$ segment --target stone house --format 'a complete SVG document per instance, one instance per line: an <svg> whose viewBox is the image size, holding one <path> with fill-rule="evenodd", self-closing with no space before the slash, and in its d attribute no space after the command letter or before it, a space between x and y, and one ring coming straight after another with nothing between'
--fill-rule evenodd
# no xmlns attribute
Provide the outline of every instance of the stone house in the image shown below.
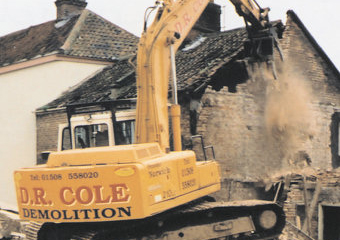
<svg viewBox="0 0 340 240"><path fill-rule="evenodd" d="M4 187L0 188L0 201L5 202L15 203L15 194L12 174L15 169L36 164L36 138L35 109L59 96L64 91L99 71L108 65L112 64L113 60L128 55L135 54L136 50L137 37L85 8L87 3L83 0L57 0L55 3L57 7L57 19L47 22L0 37L0 105L4 112L0 120L1 127L0 134L8 137L2 138L0 152L2 169L7 169L1 174L0 181Z"/></svg>
<svg viewBox="0 0 340 240"><path fill-rule="evenodd" d="M294 227L303 226L305 218L301 215L303 205L311 205L318 175L324 184L320 188L320 197L313 206L320 211L313 211L314 220L309 229L309 234L320 239L332 239L338 232L330 236L324 236L325 221L336 220L335 216L328 217L328 207L338 207L340 204L337 169L340 163L339 144L340 98L340 73L314 39L294 12L288 11L284 29L279 21L274 23L276 27L283 30L280 44L283 61L277 49L274 55L274 65L258 64L246 61L243 46L248 34L243 28L222 32L217 31L195 32L177 53L176 58L179 98L182 109L182 133L184 148L196 150L199 159L204 158L198 141L190 139L192 135L202 134L206 145L213 145L217 161L221 164L223 189L217 197L227 201L232 200L258 198L273 200L276 189L267 183L289 178L298 172L302 176L307 174L307 179L314 179L307 191L306 201L300 199L304 189L301 184L296 187L302 180L286 181L285 189L288 194L286 205L287 218ZM66 106L74 104L90 104L103 102L115 104L116 100L135 99L135 55L125 59L118 60L82 83L36 111L37 125L37 146L38 152L57 149L57 134L58 124L66 123ZM332 180L320 177L332 174ZM316 172L311 174L309 168Z"/></svg>

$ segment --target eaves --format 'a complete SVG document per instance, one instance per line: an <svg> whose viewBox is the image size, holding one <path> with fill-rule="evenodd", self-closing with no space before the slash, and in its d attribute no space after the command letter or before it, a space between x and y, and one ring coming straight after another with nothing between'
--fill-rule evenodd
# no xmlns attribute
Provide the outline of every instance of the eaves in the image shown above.
<svg viewBox="0 0 340 240"><path fill-rule="evenodd" d="M58 61L72 62L81 63L95 64L102 65L108 65L113 63L111 61L103 60L96 60L92 58L79 57L69 56L61 54L55 53L51 53L51 54L43 56L38 56L35 58L27 60L20 61L6 66L0 67L0 75L3 74L28 68L48 63Z"/></svg>

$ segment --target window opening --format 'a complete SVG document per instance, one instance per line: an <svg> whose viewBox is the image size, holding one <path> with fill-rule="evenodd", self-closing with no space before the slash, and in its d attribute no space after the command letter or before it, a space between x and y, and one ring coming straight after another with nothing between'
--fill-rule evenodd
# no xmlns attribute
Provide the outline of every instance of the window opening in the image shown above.
<svg viewBox="0 0 340 240"><path fill-rule="evenodd" d="M340 238L340 230L339 226L340 218L340 207L332 206L323 206L323 215L324 213L323 220L324 218L323 227L324 225L323 234L323 239L326 240L339 240Z"/></svg>
<svg viewBox="0 0 340 240"><path fill-rule="evenodd" d="M300 230L303 226L306 218L305 213L305 205L297 205L296 208L296 224Z"/></svg>

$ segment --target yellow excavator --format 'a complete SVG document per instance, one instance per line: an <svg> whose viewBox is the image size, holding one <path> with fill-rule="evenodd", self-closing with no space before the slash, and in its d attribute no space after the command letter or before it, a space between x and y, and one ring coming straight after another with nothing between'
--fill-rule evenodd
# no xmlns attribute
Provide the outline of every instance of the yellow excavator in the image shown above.
<svg viewBox="0 0 340 240"><path fill-rule="evenodd" d="M275 203L266 201L215 202L209 195L220 190L220 167L216 160L197 161L194 151L181 149L180 110L176 95L175 53L209 2L209 0L164 0L151 9L157 9L155 19L149 27L145 23L145 28L139 43L137 58L137 103L135 144L60 151L51 153L46 164L15 171L14 175L20 218L30 222L26 231L26 239L120 239L169 239L204 240L220 238L231 239L271 239L279 235L284 225L285 219L282 208ZM268 11L260 8L255 1L243 0L231 0L238 12L245 20L253 32L260 32L269 31ZM168 117L168 87L170 78L173 82L173 102L170 106L174 151L170 151Z"/></svg>

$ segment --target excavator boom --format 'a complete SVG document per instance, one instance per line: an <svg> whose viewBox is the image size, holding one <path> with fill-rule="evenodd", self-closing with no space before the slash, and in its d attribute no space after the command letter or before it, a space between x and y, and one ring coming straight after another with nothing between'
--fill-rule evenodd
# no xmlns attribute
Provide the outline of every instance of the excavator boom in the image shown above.
<svg viewBox="0 0 340 240"><path fill-rule="evenodd" d="M183 0L181 1L164 1L162 6L159 8L156 19L153 23L147 30L143 32L138 48L137 61L137 96L136 143L158 142L164 151L169 151L168 102L168 87L170 76L170 46L171 44L174 52L178 49L181 44L209 2L208 0Z"/></svg>

